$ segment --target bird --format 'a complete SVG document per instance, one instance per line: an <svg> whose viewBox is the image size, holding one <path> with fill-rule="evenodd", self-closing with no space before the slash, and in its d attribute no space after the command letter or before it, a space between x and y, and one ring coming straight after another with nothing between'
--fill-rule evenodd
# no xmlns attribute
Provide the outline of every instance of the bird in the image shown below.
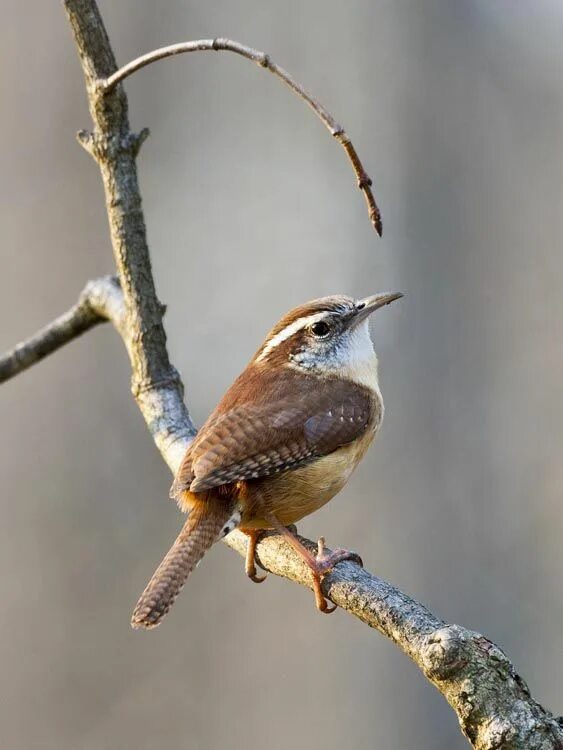
<svg viewBox="0 0 563 750"><path fill-rule="evenodd" d="M381 427L384 411L378 376L378 361L369 330L370 314L404 296L400 293L381 293L357 300L345 295L325 296L292 309L272 328L248 364L223 397L186 450L169 493L187 517L182 530L147 585L133 611L131 627L151 629L159 625L172 606L187 578L213 544L237 528L249 536L244 570L250 579L260 584L266 576L257 575L255 553L260 535L267 529L278 530L299 553L311 571L316 604L320 612L332 612L321 590L321 579L340 561L358 557L344 549L327 553L321 536L316 557L304 547L289 527L326 504L342 489Z"/></svg>

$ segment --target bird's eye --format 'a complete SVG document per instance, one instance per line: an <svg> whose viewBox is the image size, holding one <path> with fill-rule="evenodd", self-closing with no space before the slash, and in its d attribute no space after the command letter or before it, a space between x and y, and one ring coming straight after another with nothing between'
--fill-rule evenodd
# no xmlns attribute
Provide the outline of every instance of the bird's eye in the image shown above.
<svg viewBox="0 0 563 750"><path fill-rule="evenodd" d="M327 337L330 332L331 328L329 324L325 321L321 320L316 322L312 324L310 329L313 335L317 338L323 338Z"/></svg>

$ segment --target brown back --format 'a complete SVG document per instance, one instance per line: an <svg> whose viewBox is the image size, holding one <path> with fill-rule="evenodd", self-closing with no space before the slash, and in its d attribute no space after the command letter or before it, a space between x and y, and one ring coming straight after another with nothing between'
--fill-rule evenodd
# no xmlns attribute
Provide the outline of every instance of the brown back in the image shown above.
<svg viewBox="0 0 563 750"><path fill-rule="evenodd" d="M234 383L202 428L186 454L171 490L173 498L188 489L195 492L243 480L250 481L296 467L330 453L360 436L378 417L379 406L368 388L336 377L323 379L285 367L282 375L277 369L266 370L252 363Z"/></svg>

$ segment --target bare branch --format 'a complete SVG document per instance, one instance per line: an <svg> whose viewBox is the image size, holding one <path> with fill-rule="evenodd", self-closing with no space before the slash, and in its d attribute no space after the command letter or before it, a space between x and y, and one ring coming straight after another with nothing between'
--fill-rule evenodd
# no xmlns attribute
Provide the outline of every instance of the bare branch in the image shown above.
<svg viewBox="0 0 563 750"><path fill-rule="evenodd" d="M132 391L159 449L173 469L181 458L179 447L196 433L183 399L183 387L177 372L170 362L166 346L166 337L162 321L164 306L159 302L154 284L137 176L136 157L146 133L134 134L129 129L127 98L121 86L105 93L99 90L98 81L112 75L116 68L115 59L95 0L65 0L64 5L72 27L85 78L90 110L94 125L94 133L80 132L79 139L99 165L104 185L112 245L126 310L128 350L132 366Z"/></svg>
<svg viewBox="0 0 563 750"><path fill-rule="evenodd" d="M556 719L532 698L526 684L502 650L482 635L454 624L447 624L428 611L424 606L385 581L374 576L355 563L346 561L339 564L322 580L323 593L334 603L392 640L417 664L427 678L445 697L458 716L462 731L476 750L563 750L563 719ZM312 589L311 573L301 558L281 536L272 532L264 535L257 547L257 560L265 570ZM243 533L236 531L226 537L225 542L244 557L248 539ZM318 548L309 540L299 536L300 541L315 554Z"/></svg>
<svg viewBox="0 0 563 750"><path fill-rule="evenodd" d="M343 147L349 159L357 179L358 186L364 195L372 225L379 235L382 236L382 224L381 215L371 189L372 181L363 166L351 141L343 128L321 104L298 82L285 70L277 64L265 53L229 39L218 38L191 41L175 44L154 50L133 60L107 77L96 82L100 92L109 93L120 83L137 71L150 64L170 57L185 53L207 51L228 51L239 55L268 70L290 88L294 93L308 104L332 135Z"/></svg>
<svg viewBox="0 0 563 750"><path fill-rule="evenodd" d="M126 93L116 83L126 75L114 79L115 63L95 0L65 0L85 73L89 102L96 129L92 134L82 134L80 139L99 164L104 182L111 234L122 292L114 279L89 283L76 307L21 347L20 361L13 353L0 360L10 362L15 374L102 320L111 318L125 341L132 365L134 395L157 445L171 469L175 471L195 431L182 400L181 382L168 358L162 320L163 309L156 296L147 245L134 159L144 134L136 136L128 130ZM563 750L563 719L556 719L532 698L528 688L502 650L480 634L441 621L415 600L353 563L343 561L323 581L323 592L331 601L394 641L416 664L456 710L462 730L476 750ZM257 548L257 557L264 569L311 588L310 574L302 560L279 535L266 533ZM247 544L247 537L236 530L224 540L244 557ZM100 79L113 80L113 84L100 94ZM301 538L302 543L313 551L317 548L311 541ZM122 70L133 71L134 62Z"/></svg>
<svg viewBox="0 0 563 750"><path fill-rule="evenodd" d="M107 276L89 281L80 295L76 305L29 339L19 344L13 349L0 357L0 383L13 377L100 323L111 322L123 340L132 364L137 344L134 329L129 325L124 298L119 281L116 277ZM138 395L137 400L154 441L174 473L191 439L193 427L186 415L185 407L179 410L174 391L162 384L154 389L150 388Z"/></svg>
<svg viewBox="0 0 563 750"><path fill-rule="evenodd" d="M0 384L20 373L80 335L110 318L118 329L123 325L124 313L122 306L122 297L119 283L115 277L106 277L95 281L89 282L81 294L77 303L68 311L27 340L20 343L10 351L0 357Z"/></svg>

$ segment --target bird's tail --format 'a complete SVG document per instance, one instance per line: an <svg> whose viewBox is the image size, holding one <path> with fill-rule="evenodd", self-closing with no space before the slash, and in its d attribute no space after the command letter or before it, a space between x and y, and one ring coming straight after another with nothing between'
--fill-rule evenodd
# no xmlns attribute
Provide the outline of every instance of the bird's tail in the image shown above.
<svg viewBox="0 0 563 750"><path fill-rule="evenodd" d="M168 612L192 571L214 543L238 526L241 516L234 508L233 504L226 498L208 497L198 503L193 508L180 533L147 585L134 610L131 621L132 628L155 628Z"/></svg>

